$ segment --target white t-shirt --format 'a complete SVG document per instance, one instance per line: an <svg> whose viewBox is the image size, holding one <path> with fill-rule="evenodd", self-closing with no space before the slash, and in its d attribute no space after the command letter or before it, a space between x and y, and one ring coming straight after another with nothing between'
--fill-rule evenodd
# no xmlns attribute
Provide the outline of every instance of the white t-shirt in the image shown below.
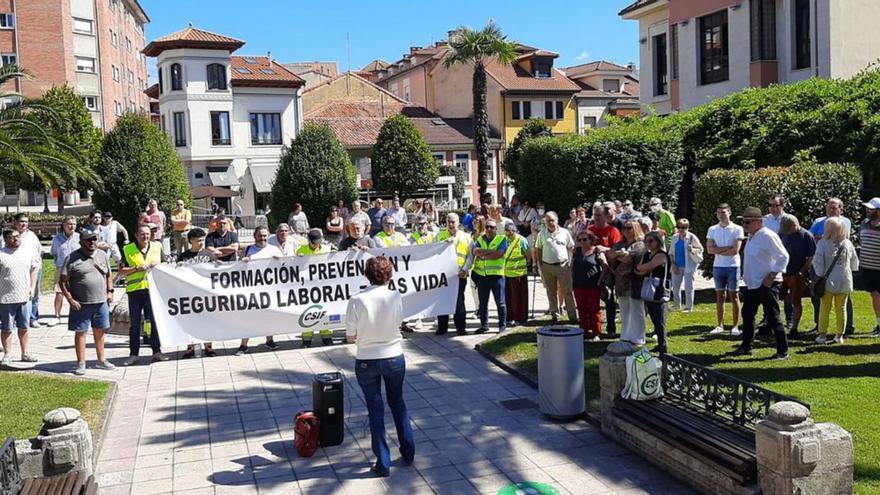
<svg viewBox="0 0 880 495"><path fill-rule="evenodd" d="M255 245L248 246L245 253L245 256L251 259L265 259L275 257L281 257L284 255L277 246L268 243L262 247Z"/></svg>
<svg viewBox="0 0 880 495"><path fill-rule="evenodd" d="M712 239L717 247L721 248L734 246L737 240L741 240L745 238L744 231L742 227L731 222L726 228L718 224L714 225L708 229L707 240ZM713 267L740 267L740 256L738 254L733 256L721 255L714 255Z"/></svg>
<svg viewBox="0 0 880 495"><path fill-rule="evenodd" d="M401 343L402 339L399 328L402 320L402 299L400 293L385 286L371 286L353 297L349 300L346 312L346 336L356 337L357 359L383 359L396 357L403 354Z"/></svg>
<svg viewBox="0 0 880 495"><path fill-rule="evenodd" d="M295 256L298 249L301 245L297 238L290 234L288 234L288 238L284 246L282 247L278 238L276 234L272 234L268 242L269 244L279 248L283 255L288 257Z"/></svg>
<svg viewBox="0 0 880 495"><path fill-rule="evenodd" d="M8 248L0 248L0 304L19 304L27 302L32 298L31 287L31 271L39 269L41 265L40 259L33 255L32 250L20 247L16 249Z"/></svg>
<svg viewBox="0 0 880 495"><path fill-rule="evenodd" d="M569 260L569 256L568 249L574 249L574 241L569 231L562 227L557 227L556 231L551 234L547 229L542 230L538 236L535 245L535 249L542 250L542 262L550 264L563 263Z"/></svg>

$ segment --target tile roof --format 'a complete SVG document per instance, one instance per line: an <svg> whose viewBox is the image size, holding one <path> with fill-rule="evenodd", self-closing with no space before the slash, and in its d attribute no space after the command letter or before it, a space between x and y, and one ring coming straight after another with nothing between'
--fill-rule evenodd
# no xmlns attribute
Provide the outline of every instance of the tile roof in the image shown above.
<svg viewBox="0 0 880 495"><path fill-rule="evenodd" d="M281 64L270 60L267 56L230 56L232 70L231 82L233 86L247 87L273 87L292 88L303 86L305 81Z"/></svg>
<svg viewBox="0 0 880 495"><path fill-rule="evenodd" d="M244 41L207 31L195 28L190 24L187 28L164 36L151 41L142 51L145 55L153 57L158 56L162 51L170 49L181 48L222 49L233 52L245 44Z"/></svg>
<svg viewBox="0 0 880 495"><path fill-rule="evenodd" d="M299 75L304 73L311 72L328 76L332 78L339 75L338 65L337 62L316 62L292 62L282 64L292 72Z"/></svg>
<svg viewBox="0 0 880 495"><path fill-rule="evenodd" d="M526 52L520 55L517 59L522 59L534 57L536 56L541 57L551 57L555 58L559 57L559 54L554 52L549 51L540 49L535 50Z"/></svg>
<svg viewBox="0 0 880 495"><path fill-rule="evenodd" d="M345 77L352 77L358 80L363 84L370 86L378 93L382 93L392 100L397 101L402 104L406 104L406 101L396 96L392 93L370 81L364 77L364 73L345 72L333 78L310 87L305 90L304 93L309 93L319 89L325 86L328 86Z"/></svg>
<svg viewBox="0 0 880 495"><path fill-rule="evenodd" d="M573 93L579 91L580 87L555 68L553 70L553 76L548 78L536 78L518 64L503 65L492 59L486 65L487 72L507 91L530 91L569 92Z"/></svg>
<svg viewBox="0 0 880 495"><path fill-rule="evenodd" d="M372 147L375 143L382 125L385 119L369 117L353 118L332 118L308 117L307 122L319 123L328 125L345 148L363 148Z"/></svg>
<svg viewBox="0 0 880 495"><path fill-rule="evenodd" d="M383 60L379 59L375 59L359 70L362 72L371 72L387 68L390 64Z"/></svg>
<svg viewBox="0 0 880 495"><path fill-rule="evenodd" d="M635 2L629 5L623 9L618 13L619 16L623 16L630 13L635 11L643 7L648 6L652 4L657 3L662 0L636 0Z"/></svg>
<svg viewBox="0 0 880 495"><path fill-rule="evenodd" d="M154 83L146 89L145 88L144 92L149 98L155 99L159 99L159 88L158 83Z"/></svg>
<svg viewBox="0 0 880 495"><path fill-rule="evenodd" d="M411 118L412 121L422 134L429 145L472 145L475 132L472 118ZM490 139L501 140L500 134L496 131L492 130L490 133Z"/></svg>
<svg viewBox="0 0 880 495"><path fill-rule="evenodd" d="M566 68L564 70L569 77L581 76L592 72L605 71L631 72L628 68L608 61L600 60Z"/></svg>

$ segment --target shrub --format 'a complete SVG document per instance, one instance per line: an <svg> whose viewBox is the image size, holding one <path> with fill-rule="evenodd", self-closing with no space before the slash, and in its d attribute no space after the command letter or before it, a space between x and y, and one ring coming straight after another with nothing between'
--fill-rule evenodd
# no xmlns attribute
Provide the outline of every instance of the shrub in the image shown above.
<svg viewBox="0 0 880 495"><path fill-rule="evenodd" d="M545 120L535 117L530 117L517 134L507 151L504 161L502 166L505 172L515 183L520 176L521 172L518 161L521 155L522 146L529 140L538 137L550 135L551 131Z"/></svg>
<svg viewBox="0 0 880 495"><path fill-rule="evenodd" d="M156 199L159 209L169 213L174 209L176 200L181 197L188 205L191 201L190 187L179 158L168 136L152 123L146 114L128 113L118 119L115 127L105 138L97 174L105 180L103 190L96 192L95 199L96 208L104 211L109 210L113 212L116 220L130 230L135 226L139 212L143 211L149 199Z"/></svg>
<svg viewBox="0 0 880 495"><path fill-rule="evenodd" d="M395 193L403 199L410 197L416 193L433 187L439 176L438 165L431 155L430 148L416 126L405 116L398 114L385 120L380 130L371 154L372 164L371 174L377 191L388 194Z"/></svg>
<svg viewBox="0 0 880 495"><path fill-rule="evenodd" d="M564 212L577 205L587 204L597 200L631 199L638 206L646 205L651 196L659 196L670 210L674 207L683 170L680 146L675 139L649 126L627 125L597 129L583 136L555 136L530 139L523 144L519 161L520 176L517 180L518 195L532 202L543 200L548 209Z"/></svg>
<svg viewBox="0 0 880 495"><path fill-rule="evenodd" d="M353 202L357 197L356 171L349 156L327 124L307 124L291 143L290 147L284 149L272 188L270 199L271 211L269 221L272 226L286 221L295 204L300 203L313 225L322 225L331 207L341 199L347 204Z"/></svg>
<svg viewBox="0 0 880 495"><path fill-rule="evenodd" d="M809 228L815 218L824 216L827 199L833 197L841 198L844 203L844 214L853 220L855 226L861 214L859 195L861 176L858 167L846 164L818 164L814 162L805 162L786 168L781 167L765 168L754 170L731 170L717 169L709 171L697 180L695 187L695 215L691 220L692 232L704 239L709 227L717 222L715 214L717 204L728 203L731 207L734 220L747 206L759 206L766 215L768 196L778 193L785 196L787 204L785 210L798 218L804 228ZM713 256L706 254L703 266L704 274L710 276Z"/></svg>

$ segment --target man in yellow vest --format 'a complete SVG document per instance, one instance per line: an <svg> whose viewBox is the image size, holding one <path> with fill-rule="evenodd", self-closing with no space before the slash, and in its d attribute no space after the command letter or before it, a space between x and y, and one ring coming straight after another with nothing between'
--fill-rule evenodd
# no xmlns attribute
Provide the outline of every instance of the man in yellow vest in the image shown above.
<svg viewBox="0 0 880 495"><path fill-rule="evenodd" d="M382 220L382 224L383 230L378 233L373 238L380 247L393 247L406 246L410 244L404 235L395 230L397 221L394 217L389 215L384 217Z"/></svg>
<svg viewBox="0 0 880 495"><path fill-rule="evenodd" d="M408 241L410 245L426 245L434 242L434 235L428 228L428 220L427 216L423 214L419 214L416 218L413 229Z"/></svg>
<svg viewBox="0 0 880 495"><path fill-rule="evenodd" d="M308 256L331 253L332 251L331 245L323 242L323 234L320 229L314 228L309 230L307 236L308 242L299 247L297 251L297 256ZM305 330L301 332L302 347L311 347L314 336L314 330ZM324 345L333 345L332 334L332 330L328 328L319 330L319 334L322 339Z"/></svg>
<svg viewBox="0 0 880 495"><path fill-rule="evenodd" d="M507 239L502 235L497 234L497 222L489 217L486 222L486 233L472 242L469 255L464 268L466 270L473 266L471 277L477 287L479 302L479 311L480 327L475 333L480 334L488 331L488 303L490 291L493 296L499 316L499 333L506 331L506 312L504 268L504 256L507 251L508 245Z"/></svg>
<svg viewBox="0 0 880 495"><path fill-rule="evenodd" d="M143 312L152 329L150 343L153 353L152 362L169 360L161 352L159 336L155 330L156 326L149 296L149 284L147 278L147 272L162 262L162 247L159 242L151 241L151 230L149 225L141 225L137 231L135 242L125 245L123 251L123 265L120 269L120 274L126 278L126 292L128 297L130 322L129 335L130 356L122 363L126 366L136 364L139 360L141 321L141 313Z"/></svg>
<svg viewBox="0 0 880 495"><path fill-rule="evenodd" d="M447 228L439 232L436 238L436 242L447 242L455 245L459 269L458 293L454 318L454 324L458 335L466 335L466 318L465 291L467 284L467 272L463 268L466 262L471 241L471 236L460 227L458 214L449 213L446 218ZM438 325L436 335L446 334L448 330L449 315L439 315L437 319Z"/></svg>
<svg viewBox="0 0 880 495"><path fill-rule="evenodd" d="M504 259L505 289L505 297L508 308L508 322L512 321L519 325L525 324L528 319L528 270L529 248L527 239L519 234L516 225L512 223L505 223L505 234L508 244Z"/></svg>

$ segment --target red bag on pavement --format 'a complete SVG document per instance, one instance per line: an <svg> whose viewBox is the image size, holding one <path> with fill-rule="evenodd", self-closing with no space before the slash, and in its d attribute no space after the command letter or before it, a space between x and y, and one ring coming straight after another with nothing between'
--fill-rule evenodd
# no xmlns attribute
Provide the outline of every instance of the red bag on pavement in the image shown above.
<svg viewBox="0 0 880 495"><path fill-rule="evenodd" d="M313 411L301 411L296 414L294 421L295 445L298 452L302 457L311 457L317 449L319 441L320 424L320 420Z"/></svg>

